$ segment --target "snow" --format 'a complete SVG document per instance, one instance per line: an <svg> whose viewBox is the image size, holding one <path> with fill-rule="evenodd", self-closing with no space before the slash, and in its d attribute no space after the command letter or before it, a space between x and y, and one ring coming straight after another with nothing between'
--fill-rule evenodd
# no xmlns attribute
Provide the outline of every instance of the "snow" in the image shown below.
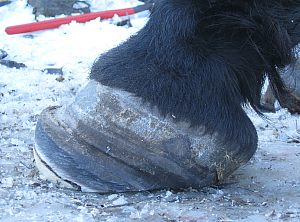
<svg viewBox="0 0 300 222"><path fill-rule="evenodd" d="M102 195L90 193L83 193L58 187L54 184L41 180L34 164L32 150L34 142L34 130L38 116L44 108L68 103L88 80L89 70L95 59L102 53L126 40L130 36L135 34L147 21L147 12L132 16L133 27L116 27L113 21L99 21L99 19L82 24L73 23L56 29L17 35L7 35L4 31L4 27L33 21L32 8L26 6L26 0L19 0L0 8L0 48L8 53L7 59L26 64L27 68L15 69L0 66L0 221L129 221L133 220L156 221L255 221L281 220L300 221L300 176L298 172L300 165L300 123L298 115L291 115L282 108L275 114L267 114L265 118L261 118L251 110L247 112L257 128L259 139L259 147L255 156L247 165L236 172L223 186L206 188L200 191L188 190L183 192L167 191L146 192L142 193ZM135 0L91 0L92 11L133 6L141 3ZM63 68L63 78L56 74L43 73L44 68Z"/></svg>
<svg viewBox="0 0 300 222"><path fill-rule="evenodd" d="M114 205L124 205L128 203L128 202L124 196L121 196L119 197L111 203Z"/></svg>

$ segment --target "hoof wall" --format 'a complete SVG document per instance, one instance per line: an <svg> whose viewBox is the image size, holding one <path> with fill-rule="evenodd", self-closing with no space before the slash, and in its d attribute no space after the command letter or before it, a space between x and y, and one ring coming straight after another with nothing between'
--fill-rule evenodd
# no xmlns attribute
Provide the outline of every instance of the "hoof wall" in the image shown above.
<svg viewBox="0 0 300 222"><path fill-rule="evenodd" d="M171 188L171 189L198 188L215 184L230 174L241 165L249 160L253 154L253 151L238 156L234 156L235 151L230 147L218 145L214 136L204 135L203 130L190 128L186 123L176 123L170 118L164 118L129 93L104 86L92 80L77 96L74 102L64 107L54 107L44 110L39 119L35 133L36 146L34 150L36 162L38 167L45 177L63 186L83 191L105 193L130 192Z"/></svg>

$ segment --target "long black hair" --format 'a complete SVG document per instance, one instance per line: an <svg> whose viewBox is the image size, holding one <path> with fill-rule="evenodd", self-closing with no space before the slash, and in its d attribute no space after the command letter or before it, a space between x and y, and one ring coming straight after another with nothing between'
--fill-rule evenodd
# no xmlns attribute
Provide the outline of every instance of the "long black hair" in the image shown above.
<svg viewBox="0 0 300 222"><path fill-rule="evenodd" d="M91 78L105 85L122 89L132 93L146 102L158 108L161 114L172 116L176 120L189 122L193 126L204 126L207 132L215 132L227 139L252 140L247 137L255 138L255 129L241 107L244 104L249 104L259 113L261 108L260 99L261 91L265 78L268 77L278 100L287 99L294 103L298 102L286 88L278 71L287 65L292 64L296 57L294 49L300 40L300 1L282 0L157 0L153 9L148 23L135 35L117 47L100 56L93 66L90 74Z"/></svg>

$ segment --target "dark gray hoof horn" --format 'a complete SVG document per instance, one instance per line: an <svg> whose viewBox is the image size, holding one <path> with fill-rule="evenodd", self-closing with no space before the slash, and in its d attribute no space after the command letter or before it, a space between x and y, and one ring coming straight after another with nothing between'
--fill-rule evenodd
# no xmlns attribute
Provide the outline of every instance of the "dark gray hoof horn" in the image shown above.
<svg viewBox="0 0 300 222"><path fill-rule="evenodd" d="M246 155L237 159L230 157L230 153L226 146L218 145L214 136L204 134L202 128L192 128L186 123L174 122L172 118L164 118L157 111L129 93L104 86L94 81L90 81L86 87L81 91L70 105L62 107L52 107L44 110L39 119L36 129L35 138L36 142L35 151L36 162L40 169L52 179L67 186L86 191L105 193L118 192L152 190L167 188L179 189L192 187L197 188L214 184L226 177L252 156Z"/></svg>

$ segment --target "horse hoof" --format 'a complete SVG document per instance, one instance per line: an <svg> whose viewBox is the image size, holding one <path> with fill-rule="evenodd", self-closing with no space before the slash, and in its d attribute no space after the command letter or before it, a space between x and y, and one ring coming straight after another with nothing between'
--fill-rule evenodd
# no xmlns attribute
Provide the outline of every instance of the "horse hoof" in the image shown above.
<svg viewBox="0 0 300 222"><path fill-rule="evenodd" d="M143 102L138 98L127 92L105 86L95 81L90 81L84 89L79 93L71 104L63 107L51 107L43 111L38 121L35 133L36 146L34 150L36 162L39 168L46 177L65 186L79 190L86 191L104 193L152 190L167 188L177 189L186 188L199 188L217 183L222 180L250 158L249 155L242 155L237 158L229 158L230 150L224 145L218 143L215 136L205 134L203 128L190 127L187 123L174 121L173 117L162 117L158 111Z"/></svg>

